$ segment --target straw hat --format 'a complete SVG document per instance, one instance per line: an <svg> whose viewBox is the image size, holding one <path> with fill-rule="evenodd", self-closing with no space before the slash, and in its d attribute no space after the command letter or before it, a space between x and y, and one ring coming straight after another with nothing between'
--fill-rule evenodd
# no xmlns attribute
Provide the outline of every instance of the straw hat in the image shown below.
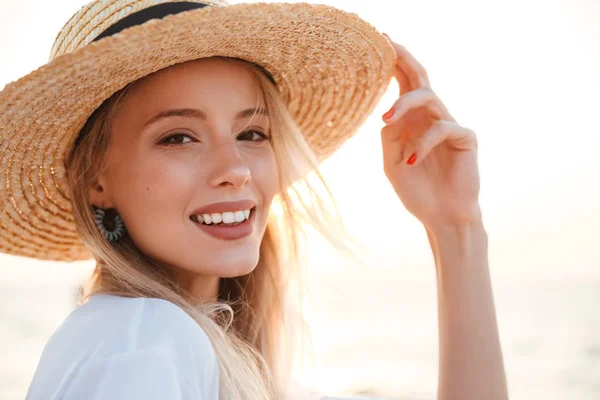
<svg viewBox="0 0 600 400"><path fill-rule="evenodd" d="M222 0L212 0L176 2L171 0L95 0L78 10L59 32L52 49L49 62L27 75L6 85L0 96L0 252L40 259L70 261L89 259L91 255L77 236L67 185L64 159L89 116L109 97L130 82L174 64L210 56L236 57L256 63L270 73L290 111L320 159L326 158L351 137L374 109L389 84L395 60L395 52L385 37L356 15L323 5L275 3L228 4Z"/></svg>

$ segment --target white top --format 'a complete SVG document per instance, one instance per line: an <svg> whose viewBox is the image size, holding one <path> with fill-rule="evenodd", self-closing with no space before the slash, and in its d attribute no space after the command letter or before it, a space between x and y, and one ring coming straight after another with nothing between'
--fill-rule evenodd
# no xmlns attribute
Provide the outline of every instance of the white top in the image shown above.
<svg viewBox="0 0 600 400"><path fill-rule="evenodd" d="M152 298L128 298L103 294L98 294L91 297L88 302L74 309L51 337L45 346L25 400L79 400L83 399L140 400L160 399L185 400L200 399L215 400L219 398L219 371L215 352L205 332L185 311L169 301Z"/></svg>

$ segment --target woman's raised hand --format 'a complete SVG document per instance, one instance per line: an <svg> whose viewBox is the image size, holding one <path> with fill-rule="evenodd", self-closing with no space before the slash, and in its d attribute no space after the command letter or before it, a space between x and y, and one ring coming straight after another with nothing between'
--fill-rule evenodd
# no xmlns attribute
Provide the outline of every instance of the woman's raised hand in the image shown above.
<svg viewBox="0 0 600 400"><path fill-rule="evenodd" d="M434 229L441 225L462 225L478 222L481 218L478 198L480 185L477 161L477 139L474 132L458 124L431 88L426 70L405 48L388 37L397 54L397 60L394 75L400 87L400 96L383 118L386 125L381 132L384 166L385 174L405 207L429 229Z"/></svg>

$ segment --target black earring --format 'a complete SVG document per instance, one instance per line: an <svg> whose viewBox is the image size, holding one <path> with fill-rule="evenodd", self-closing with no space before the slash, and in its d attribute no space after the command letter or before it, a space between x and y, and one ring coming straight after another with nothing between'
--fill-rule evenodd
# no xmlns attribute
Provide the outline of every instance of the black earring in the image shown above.
<svg viewBox="0 0 600 400"><path fill-rule="evenodd" d="M105 209L93 206L95 215L95 221L98 228L106 239L111 242L117 242L125 235L125 227L122 219L115 209L113 208L105 210Z"/></svg>

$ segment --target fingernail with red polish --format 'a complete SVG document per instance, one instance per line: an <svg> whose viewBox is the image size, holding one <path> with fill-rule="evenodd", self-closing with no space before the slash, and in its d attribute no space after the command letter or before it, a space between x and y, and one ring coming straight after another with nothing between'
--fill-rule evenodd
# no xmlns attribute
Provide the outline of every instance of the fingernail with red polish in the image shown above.
<svg viewBox="0 0 600 400"><path fill-rule="evenodd" d="M391 109L383 115L384 120L385 119L388 119L392 117L394 113L394 109L393 108Z"/></svg>
<svg viewBox="0 0 600 400"><path fill-rule="evenodd" d="M413 153L409 158L407 162L407 164L411 165L415 163L417 156L416 158L416 153Z"/></svg>

